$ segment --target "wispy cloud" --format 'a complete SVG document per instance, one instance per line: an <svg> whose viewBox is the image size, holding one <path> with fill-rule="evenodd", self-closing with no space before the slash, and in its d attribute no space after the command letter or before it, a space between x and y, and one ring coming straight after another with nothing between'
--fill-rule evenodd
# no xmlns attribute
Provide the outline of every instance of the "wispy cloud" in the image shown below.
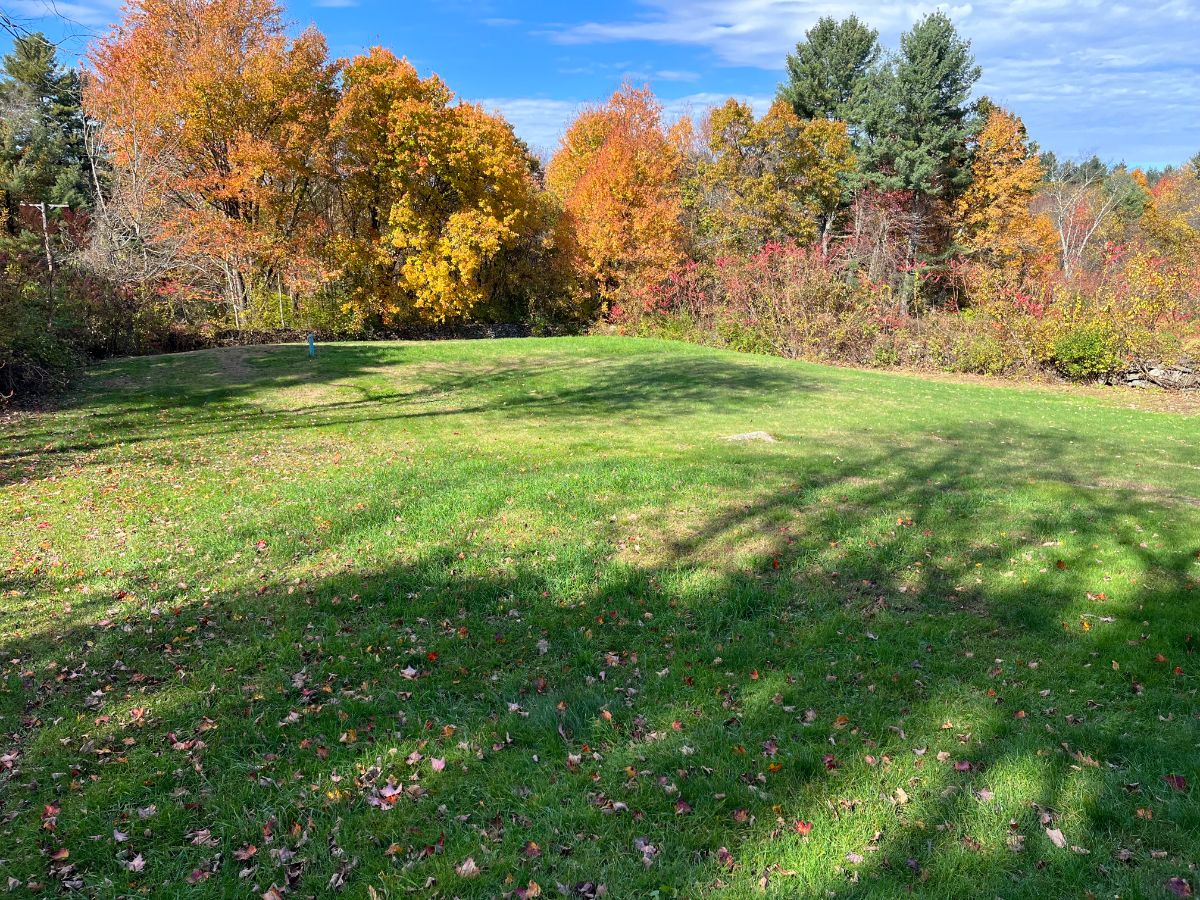
<svg viewBox="0 0 1200 900"><path fill-rule="evenodd" d="M557 147L560 139L569 124L587 104L583 101L540 98L486 98L474 101L487 109L501 113L513 126L515 131L541 156L548 157ZM664 122L671 123L686 116L699 117L709 108L724 102L729 97L724 93L698 92L662 102ZM767 95L745 95L737 98L750 104L758 114L765 113L773 98Z"/></svg>
<svg viewBox="0 0 1200 900"><path fill-rule="evenodd" d="M565 128L583 106L582 102L571 100L536 98L484 98L474 101L487 109L499 113L513 125L515 131L539 155L547 157L554 151Z"/></svg>
<svg viewBox="0 0 1200 900"><path fill-rule="evenodd" d="M108 25L117 20L123 0L10 0L3 5L11 15L18 19L38 20L52 18L65 20L69 23L82 26L97 27Z"/></svg>
<svg viewBox="0 0 1200 900"><path fill-rule="evenodd" d="M1088 0L975 0L959 3L898 2L890 0L868 6L843 0L642 0L639 14L619 19L590 19L547 29L548 39L561 44L640 43L689 46L718 66L781 70L784 56L822 14L841 18L854 12L880 30L884 43L894 46L900 33L919 18L939 8L948 13L972 44L985 72L979 91L1014 105L1036 135L1064 152L1092 150L1146 162L1177 160L1200 148L1200 60L1194 51L1200 30L1199 0L1151 0L1142 4Z"/></svg>

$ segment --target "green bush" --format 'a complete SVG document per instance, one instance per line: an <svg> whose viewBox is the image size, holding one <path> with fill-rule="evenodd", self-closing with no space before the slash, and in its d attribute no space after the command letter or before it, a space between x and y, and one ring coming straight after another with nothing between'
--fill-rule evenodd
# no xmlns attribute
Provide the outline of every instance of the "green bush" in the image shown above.
<svg viewBox="0 0 1200 900"><path fill-rule="evenodd" d="M890 336L881 336L873 349L871 360L872 367L879 368L889 368L900 364L900 356Z"/></svg>
<svg viewBox="0 0 1200 900"><path fill-rule="evenodd" d="M777 355L779 348L778 336L773 337L767 327L731 318L724 318L717 323L717 332L724 346L739 352L769 355Z"/></svg>
<svg viewBox="0 0 1200 900"><path fill-rule="evenodd" d="M1110 327L1103 324L1088 324L1067 330L1057 337L1053 345L1053 362L1061 373L1074 380L1085 380L1105 377L1122 368L1124 362L1119 335Z"/></svg>
<svg viewBox="0 0 1200 900"><path fill-rule="evenodd" d="M1001 374L1009 367L1009 355L1003 343L995 336L985 333L967 334L958 340L954 348L952 368L958 372L993 376Z"/></svg>

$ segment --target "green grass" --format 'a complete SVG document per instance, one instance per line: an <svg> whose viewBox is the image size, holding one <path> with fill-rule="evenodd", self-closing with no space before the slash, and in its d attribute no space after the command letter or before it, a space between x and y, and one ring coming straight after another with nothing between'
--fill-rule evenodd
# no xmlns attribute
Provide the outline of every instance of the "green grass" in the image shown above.
<svg viewBox="0 0 1200 900"><path fill-rule="evenodd" d="M13 878L15 896L71 890L98 897L307 895L497 897L516 890L591 897L602 883L611 897L762 896L813 897L1170 897L1200 864L1200 666L1191 635L1200 623L1200 418L1123 408L1123 394L1106 398L840 370L653 341L589 339L327 345L314 363L300 347L268 347L127 360L94 367L63 408L9 420L0 456L0 883ZM761 429L778 443L731 443L726 436Z"/></svg>

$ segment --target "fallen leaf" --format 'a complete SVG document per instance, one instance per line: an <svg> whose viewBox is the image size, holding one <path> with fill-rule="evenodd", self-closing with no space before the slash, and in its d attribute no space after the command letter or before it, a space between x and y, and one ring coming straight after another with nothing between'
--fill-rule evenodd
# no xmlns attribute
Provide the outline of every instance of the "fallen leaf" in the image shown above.
<svg viewBox="0 0 1200 900"><path fill-rule="evenodd" d="M461 878L469 879L477 877L481 871L471 856L469 857L455 867L456 872Z"/></svg>

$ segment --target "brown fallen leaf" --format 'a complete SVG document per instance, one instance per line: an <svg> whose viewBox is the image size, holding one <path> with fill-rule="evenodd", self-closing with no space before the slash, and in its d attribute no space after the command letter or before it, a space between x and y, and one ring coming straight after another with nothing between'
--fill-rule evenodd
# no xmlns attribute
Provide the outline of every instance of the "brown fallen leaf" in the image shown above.
<svg viewBox="0 0 1200 900"><path fill-rule="evenodd" d="M1057 847L1061 849L1067 847L1067 842L1060 829L1052 828L1047 828L1045 832L1048 839Z"/></svg>

